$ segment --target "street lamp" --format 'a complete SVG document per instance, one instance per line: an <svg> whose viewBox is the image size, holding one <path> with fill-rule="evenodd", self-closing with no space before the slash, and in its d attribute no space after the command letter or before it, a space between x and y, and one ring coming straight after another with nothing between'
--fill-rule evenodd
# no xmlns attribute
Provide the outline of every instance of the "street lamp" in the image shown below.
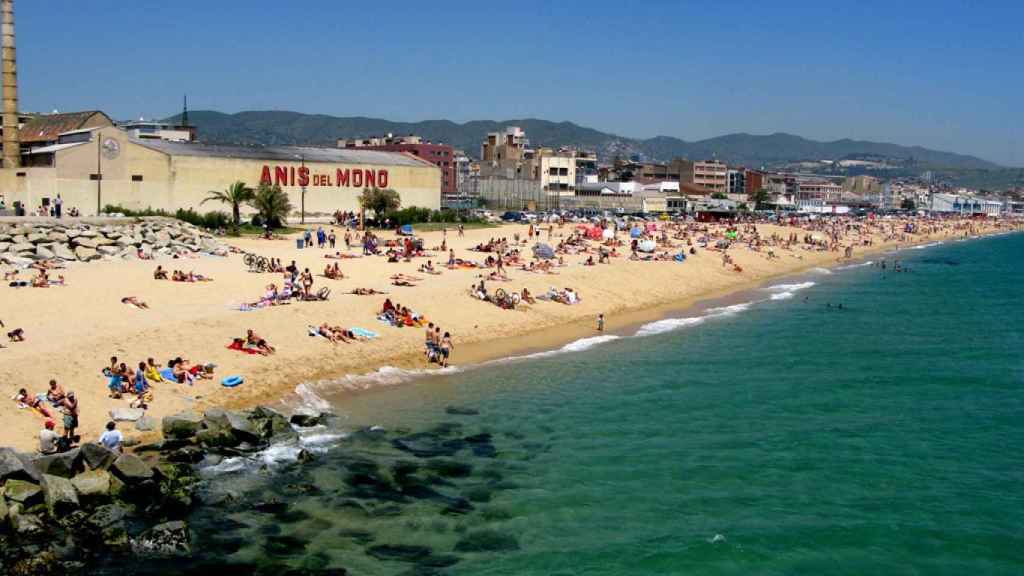
<svg viewBox="0 0 1024 576"><path fill-rule="evenodd" d="M301 187L301 191L300 220L301 224L304 224L305 211L304 207L305 203L306 185L303 184ZM301 175L304 173L304 155L300 155L301 166L300 171L300 181L304 182Z"/></svg>

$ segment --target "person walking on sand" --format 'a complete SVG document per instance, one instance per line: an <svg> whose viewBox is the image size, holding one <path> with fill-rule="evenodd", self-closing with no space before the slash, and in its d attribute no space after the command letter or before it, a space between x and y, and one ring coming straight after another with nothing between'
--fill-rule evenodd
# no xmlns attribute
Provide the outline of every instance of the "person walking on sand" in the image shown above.
<svg viewBox="0 0 1024 576"><path fill-rule="evenodd" d="M441 340L440 345L441 359L440 363L442 368L448 367L448 362L451 352L455 348L449 332L445 332Z"/></svg>
<svg viewBox="0 0 1024 576"><path fill-rule="evenodd" d="M597 325L596 327L598 332L603 332L605 327L605 321L603 313L602 313L598 315L597 320Z"/></svg>

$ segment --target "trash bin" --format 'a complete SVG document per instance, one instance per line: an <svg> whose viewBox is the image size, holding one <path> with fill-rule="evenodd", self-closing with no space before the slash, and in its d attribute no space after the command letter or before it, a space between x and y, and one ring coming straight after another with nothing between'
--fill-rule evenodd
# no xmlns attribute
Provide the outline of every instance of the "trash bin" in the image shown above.
<svg viewBox="0 0 1024 576"><path fill-rule="evenodd" d="M302 238L298 238L300 239L296 239L296 246L299 250L300 249L304 248L304 239Z"/></svg>

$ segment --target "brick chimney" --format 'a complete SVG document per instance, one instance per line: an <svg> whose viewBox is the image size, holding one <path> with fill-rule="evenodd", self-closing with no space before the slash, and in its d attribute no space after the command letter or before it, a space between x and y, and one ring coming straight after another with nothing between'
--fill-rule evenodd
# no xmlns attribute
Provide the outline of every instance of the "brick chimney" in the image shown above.
<svg viewBox="0 0 1024 576"><path fill-rule="evenodd" d="M3 106L3 116L2 121L3 131L2 146L3 168L15 168L20 167L20 143L18 131L18 110L16 56L13 0L2 0L0 7L2 11L2 23L0 23L0 30L2 53L2 74L3 90L2 94Z"/></svg>

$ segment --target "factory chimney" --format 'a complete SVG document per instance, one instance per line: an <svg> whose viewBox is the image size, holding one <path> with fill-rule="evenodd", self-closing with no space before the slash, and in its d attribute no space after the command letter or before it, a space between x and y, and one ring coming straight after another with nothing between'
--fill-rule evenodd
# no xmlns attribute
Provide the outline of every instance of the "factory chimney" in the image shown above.
<svg viewBox="0 0 1024 576"><path fill-rule="evenodd" d="M16 56L13 0L1 0L0 7L2 11L2 22L0 28L2 55L2 90L3 110L2 124L3 128L2 139L3 168L15 168L20 167L20 149L18 113Z"/></svg>

